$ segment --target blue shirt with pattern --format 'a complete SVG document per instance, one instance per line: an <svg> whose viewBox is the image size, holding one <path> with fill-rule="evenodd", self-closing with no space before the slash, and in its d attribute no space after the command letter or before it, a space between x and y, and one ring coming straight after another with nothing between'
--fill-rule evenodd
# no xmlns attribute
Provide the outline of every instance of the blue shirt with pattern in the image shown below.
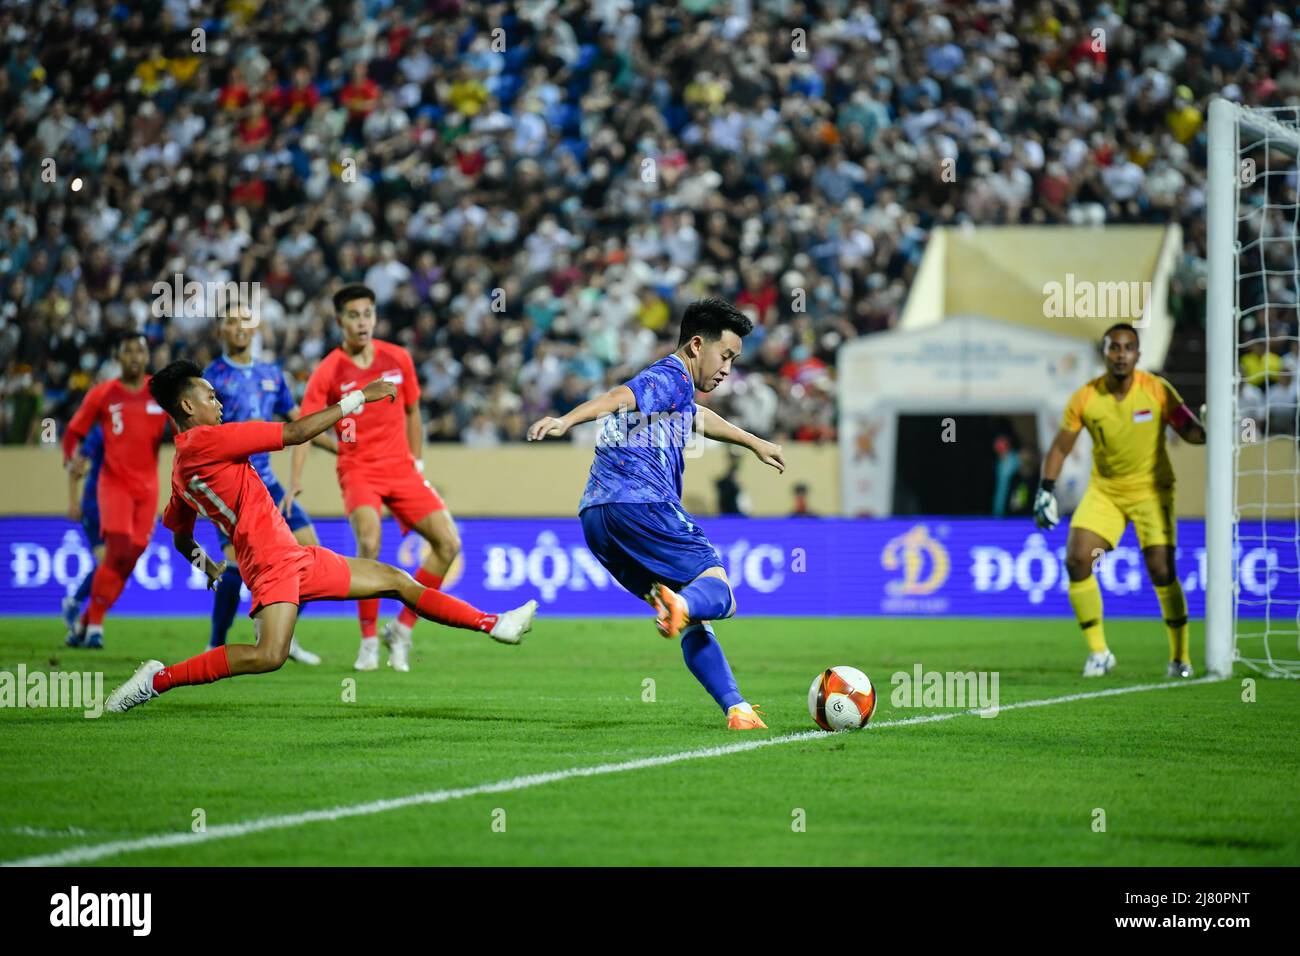
<svg viewBox="0 0 1300 956"><path fill-rule="evenodd" d="M286 417L296 405L279 364L271 362L254 362L244 366L223 355L208 365L203 374L205 379L212 385L221 404L223 422L270 421ZM250 457L249 462L266 485L275 486L278 482L271 467L269 452L261 452Z"/></svg>
<svg viewBox="0 0 1300 956"><path fill-rule="evenodd" d="M651 365L626 383L635 396L636 409L612 414L603 419L588 480L578 512L594 505L610 503L680 502L685 459L684 451L690 440L696 408L694 384L682 360L673 354Z"/></svg>

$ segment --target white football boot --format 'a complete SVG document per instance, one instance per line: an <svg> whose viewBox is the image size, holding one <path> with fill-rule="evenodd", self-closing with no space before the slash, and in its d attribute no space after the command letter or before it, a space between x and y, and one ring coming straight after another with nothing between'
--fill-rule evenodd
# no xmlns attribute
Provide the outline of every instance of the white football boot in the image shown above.
<svg viewBox="0 0 1300 956"><path fill-rule="evenodd" d="M1108 650L1100 653L1090 653L1086 660L1082 677L1100 677L1108 673L1115 667L1116 659L1112 652Z"/></svg>
<svg viewBox="0 0 1300 956"><path fill-rule="evenodd" d="M379 663L378 639L362 639L354 666L356 671L373 671L378 669Z"/></svg>
<svg viewBox="0 0 1300 956"><path fill-rule="evenodd" d="M490 637L499 642L507 644L517 644L521 642L524 634L531 630L538 606L536 600L530 600L525 604L515 609L500 614L496 624L489 633Z"/></svg>
<svg viewBox="0 0 1300 956"><path fill-rule="evenodd" d="M289 656L290 660L307 665L314 666L321 664L321 658L316 654L302 647L294 637L290 643Z"/></svg>
<svg viewBox="0 0 1300 956"><path fill-rule="evenodd" d="M409 660L409 652L412 645L412 633L411 628L406 626L396 619L385 624L381 630L380 637L388 651L388 666L399 672L405 673L410 671Z"/></svg>
<svg viewBox="0 0 1300 956"><path fill-rule="evenodd" d="M110 694L105 704L105 710L116 713L122 713L155 697L160 696L153 688L153 679L155 674L164 668L163 662L156 660L150 660L141 664L130 678Z"/></svg>
<svg viewBox="0 0 1300 956"><path fill-rule="evenodd" d="M1171 661L1168 666L1166 675L1167 677L1190 678L1194 676L1194 670L1190 664L1177 661Z"/></svg>

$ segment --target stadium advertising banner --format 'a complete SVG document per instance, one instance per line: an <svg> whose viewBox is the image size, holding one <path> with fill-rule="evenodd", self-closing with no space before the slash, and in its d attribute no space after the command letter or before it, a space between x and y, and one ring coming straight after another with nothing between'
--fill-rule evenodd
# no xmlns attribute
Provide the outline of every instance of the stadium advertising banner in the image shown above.
<svg viewBox="0 0 1300 956"><path fill-rule="evenodd" d="M699 521L721 554L743 615L810 616L1070 616L1064 563L1066 524L1045 535L1027 521L936 518L864 520L829 518L712 518ZM544 613L560 616L631 616L647 614L646 606L623 591L585 547L579 522L575 519L466 519L459 522L465 552L448 579L446 590L487 610L507 609L535 597ZM0 518L0 544L5 560L0 614L52 616L93 560L81 528L60 517ZM169 533L160 525L113 613L127 615L207 615L213 601L202 576L172 549ZM1296 562L1293 526L1271 528L1238 556L1243 616L1262 616L1268 603L1296 606L1296 578L1277 571ZM1159 615L1159 608L1131 531L1097 569L1108 617ZM1189 519L1179 523L1178 569L1193 617L1204 615L1204 523ZM414 571L424 542L414 535L402 539L393 520L387 519L380 559ZM347 555L354 551L352 535L344 519L320 519L316 524L322 544ZM316 604L310 613L354 615L353 603ZM201 522L196 535L211 555L219 554L211 527ZM246 589L241 613L248 612Z"/></svg>

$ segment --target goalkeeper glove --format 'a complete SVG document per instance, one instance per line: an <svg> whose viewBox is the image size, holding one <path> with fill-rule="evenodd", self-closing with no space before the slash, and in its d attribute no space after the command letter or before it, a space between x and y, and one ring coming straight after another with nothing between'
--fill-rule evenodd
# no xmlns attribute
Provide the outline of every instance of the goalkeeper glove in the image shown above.
<svg viewBox="0 0 1300 956"><path fill-rule="evenodd" d="M1042 479L1035 500L1033 512L1034 521L1039 528L1046 530L1052 530L1059 522L1057 502L1053 493L1055 480Z"/></svg>

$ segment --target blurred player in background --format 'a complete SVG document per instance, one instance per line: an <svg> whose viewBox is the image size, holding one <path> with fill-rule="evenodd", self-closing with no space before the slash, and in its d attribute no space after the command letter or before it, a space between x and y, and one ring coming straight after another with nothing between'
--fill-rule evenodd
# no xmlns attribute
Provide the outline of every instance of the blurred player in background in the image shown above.
<svg viewBox="0 0 1300 956"><path fill-rule="evenodd" d="M83 606L89 596L95 568L104 560L103 539L100 532L99 512L97 499L98 479L104 456L103 432L97 423L90 430L83 441L79 452L69 464L69 518L81 524L96 564L82 577L75 592L64 597L62 603L62 613L67 629L65 643L70 647L86 646L79 621ZM98 637L93 647L97 649L102 647ZM79 490L83 477L84 485Z"/></svg>
<svg viewBox="0 0 1300 956"><path fill-rule="evenodd" d="M785 467L780 446L761 439L727 422L707 407L694 405L695 391L711 392L728 376L753 323L725 300L707 299L689 304L683 317L677 350L621 385L557 418L544 417L528 428L529 441L563 437L574 425L605 418L579 512L586 542L593 554L631 594L643 596L656 610L658 631L667 638L680 636L686 665L726 714L729 729L761 729L767 726L741 693L709 622L733 616L737 608L720 555L681 506L685 446L695 428L701 435L750 449L762 461L783 473Z"/></svg>
<svg viewBox="0 0 1300 956"><path fill-rule="evenodd" d="M333 296L335 313L343 334L343 343L324 357L309 379L301 410L306 415L338 401L344 393L382 378L397 386L400 401L362 409L337 424L338 448L337 473L346 512L356 540L358 557L377 558L381 542L381 508L386 505L404 534L413 529L430 545L414 579L425 587L441 588L445 575L461 549L459 535L444 502L423 475L422 451L424 432L419 408L420 390L411 356L403 347L374 339L376 316L374 291L363 285L342 286ZM411 634L417 615L408 607L382 629L390 666L399 671L408 671ZM378 668L378 598L360 601L358 609L362 643L354 667L361 672ZM285 510L299 493L307 446L298 446L293 453L290 491L281 506Z"/></svg>
<svg viewBox="0 0 1300 956"><path fill-rule="evenodd" d="M122 593L138 559L150 542L158 507L158 454L168 417L147 391L150 378L145 372L150 356L145 337L138 332L123 334L115 351L122 375L91 388L68 425L63 438L64 466L71 469L82 442L97 423L102 428L104 457L97 488L100 529L105 543L104 558L93 574L89 604L80 618L81 636L88 647L101 647L104 617Z"/></svg>
<svg viewBox="0 0 1300 956"><path fill-rule="evenodd" d="M203 369L203 378L213 386L223 410L223 420L228 422L269 421L277 417L293 420L300 414L278 363L256 361L251 351L257 321L247 309L233 310L219 321L223 354ZM225 570L216 588L209 648L224 645L239 604L242 580L232 543L217 524L218 538L226 558ZM315 546L320 543L310 519L302 507L295 501L290 504L286 517L289 527L299 544ZM286 494L272 469L269 452L250 457L250 463L263 481L278 507ZM298 662L313 665L321 663L319 656L301 647L295 637L290 643L289 658ZM314 440L333 452L337 449L331 436L323 435Z"/></svg>
<svg viewBox="0 0 1300 956"><path fill-rule="evenodd" d="M289 423L256 421L222 424L222 405L195 363L182 359L163 368L150 384L153 395L175 420L177 430L170 499L163 517L179 553L204 571L213 587L225 571L194 541L194 524L200 513L218 525L232 542L252 594L256 643L220 646L167 668L158 660L144 662L128 681L111 693L104 706L111 712L124 712L176 686L207 683L236 675L276 671L287 658L301 604L316 600L397 598L427 619L450 626L488 633L498 643L517 644L532 625L537 602L500 614L488 614L456 598L418 584L403 570L367 558L345 558L323 547L299 544L251 461L251 457L309 441L368 403L391 403L398 393L394 383L377 379L361 390L348 390L338 403Z"/></svg>
<svg viewBox="0 0 1300 956"><path fill-rule="evenodd" d="M1088 487L1071 521L1066 553L1070 601L1089 648L1083 673L1085 677L1103 676L1117 663L1104 638L1102 595L1092 568L1100 556L1116 547L1130 520L1134 525L1147 570L1159 600L1171 650L1167 676L1191 677L1186 600L1175 569L1176 525L1174 511L1174 476L1165 445L1166 424L1190 444L1205 444L1205 430L1171 384L1161 377L1138 369L1139 337L1132 324L1118 323L1106 331L1101 344L1106 373L1077 390L1068 402L1061 427L1045 459L1033 517L1040 528L1051 529L1059 522L1054 484L1082 429L1087 428L1093 443L1093 467Z"/></svg>

